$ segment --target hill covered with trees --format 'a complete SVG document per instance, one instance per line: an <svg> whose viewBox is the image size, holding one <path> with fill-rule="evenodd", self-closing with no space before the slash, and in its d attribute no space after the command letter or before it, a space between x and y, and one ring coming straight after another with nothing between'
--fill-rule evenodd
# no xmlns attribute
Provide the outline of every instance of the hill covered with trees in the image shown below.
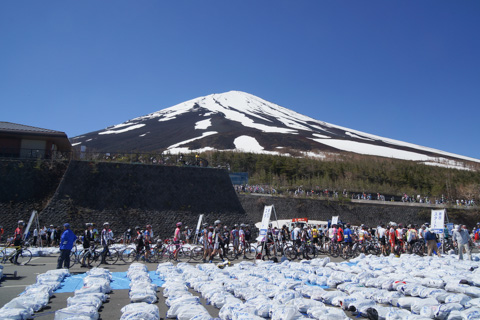
<svg viewBox="0 0 480 320"><path fill-rule="evenodd" d="M334 156L323 159L234 152L208 152L200 155L209 161L210 166L215 167L219 166L227 168L231 172L247 172L249 176L249 184L268 185L280 191L300 187L309 190L323 189L354 192L377 193L400 196L404 194L434 197L444 197L453 200L457 199L474 200L478 205L480 198L480 168L473 170L462 170L419 164L413 161L408 161L367 156Z"/></svg>

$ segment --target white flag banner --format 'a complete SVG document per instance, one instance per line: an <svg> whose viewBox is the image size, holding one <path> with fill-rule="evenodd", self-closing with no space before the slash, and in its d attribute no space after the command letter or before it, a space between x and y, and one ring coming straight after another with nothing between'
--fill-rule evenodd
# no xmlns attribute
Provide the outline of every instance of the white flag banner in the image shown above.
<svg viewBox="0 0 480 320"><path fill-rule="evenodd" d="M442 234L444 231L444 229L445 209L441 209L443 210L432 210L431 213L431 222L430 227L434 233L438 233Z"/></svg>
<svg viewBox="0 0 480 320"><path fill-rule="evenodd" d="M332 223L331 221L332 225L338 224L338 222L339 216L332 216Z"/></svg>
<svg viewBox="0 0 480 320"><path fill-rule="evenodd" d="M194 234L198 234L200 229L201 224L203 219L204 214L200 214L197 225L196 229L196 233Z"/></svg>
<svg viewBox="0 0 480 320"><path fill-rule="evenodd" d="M262 240L266 237L268 228L268 224L269 224L272 211L273 205L269 205L271 206L265 206L260 229L259 235L258 239L259 238Z"/></svg>
<svg viewBox="0 0 480 320"><path fill-rule="evenodd" d="M31 214L31 216L28 223L23 235L23 238L26 239L26 237L27 237L31 226L34 218L37 213L36 209L35 211L34 209Z"/></svg>

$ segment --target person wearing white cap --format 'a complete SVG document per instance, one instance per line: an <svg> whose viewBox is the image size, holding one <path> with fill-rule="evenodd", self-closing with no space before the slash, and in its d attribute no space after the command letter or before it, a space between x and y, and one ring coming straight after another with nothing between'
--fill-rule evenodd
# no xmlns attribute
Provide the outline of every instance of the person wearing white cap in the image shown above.
<svg viewBox="0 0 480 320"><path fill-rule="evenodd" d="M461 228L460 225L457 225L453 233L453 239L454 245L458 247L459 256L459 260L463 260L463 250L465 249L466 252L469 260L472 260L471 251L469 244L470 237L467 230L465 228Z"/></svg>

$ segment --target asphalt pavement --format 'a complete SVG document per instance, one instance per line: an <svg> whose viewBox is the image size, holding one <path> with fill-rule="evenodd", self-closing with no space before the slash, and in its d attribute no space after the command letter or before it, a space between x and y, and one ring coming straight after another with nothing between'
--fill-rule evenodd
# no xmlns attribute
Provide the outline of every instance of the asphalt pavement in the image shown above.
<svg viewBox="0 0 480 320"><path fill-rule="evenodd" d="M33 257L28 265L22 265L4 264L4 277L0 283L0 306L3 306L24 291L27 286L36 283L36 276L56 268L58 255L53 255L46 257ZM116 289L109 294L110 298L99 310L100 318L104 320L116 319L120 319L121 315L120 311L122 307L130 303L128 289ZM73 292L69 293L55 293L51 299L47 307L41 311L34 314L35 319L48 320L53 320L55 315L55 311L67 307L67 298L74 296ZM131 264L126 264L120 261L112 265L101 265L100 267L105 268L112 272L126 272ZM155 304L159 307L160 315L164 318L168 308L165 304L165 299L162 294L162 288L157 293L158 300ZM217 317L219 310L212 306L207 304L205 300L201 298L201 302L207 309L212 317ZM75 264L70 270L71 275L88 272L88 268L82 268L79 264ZM155 271L159 263L146 263L149 271ZM192 294L202 297L196 292L191 290Z"/></svg>

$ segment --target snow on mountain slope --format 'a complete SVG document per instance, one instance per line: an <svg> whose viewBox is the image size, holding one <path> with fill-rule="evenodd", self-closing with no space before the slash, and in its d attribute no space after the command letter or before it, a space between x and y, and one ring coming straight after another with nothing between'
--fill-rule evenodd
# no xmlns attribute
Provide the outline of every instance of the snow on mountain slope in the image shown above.
<svg viewBox="0 0 480 320"><path fill-rule="evenodd" d="M302 153L322 157L327 153L350 152L385 157L419 161L430 164L455 165L464 161L480 163L479 160L409 143L382 137L335 125L314 119L247 93L235 91L209 95L187 101L168 108L115 125L99 131L88 133L72 139L73 144L86 146L90 149L107 152L118 151L187 153L209 150L241 150L245 152L253 152L275 154L288 154L289 150L295 150Z"/></svg>

